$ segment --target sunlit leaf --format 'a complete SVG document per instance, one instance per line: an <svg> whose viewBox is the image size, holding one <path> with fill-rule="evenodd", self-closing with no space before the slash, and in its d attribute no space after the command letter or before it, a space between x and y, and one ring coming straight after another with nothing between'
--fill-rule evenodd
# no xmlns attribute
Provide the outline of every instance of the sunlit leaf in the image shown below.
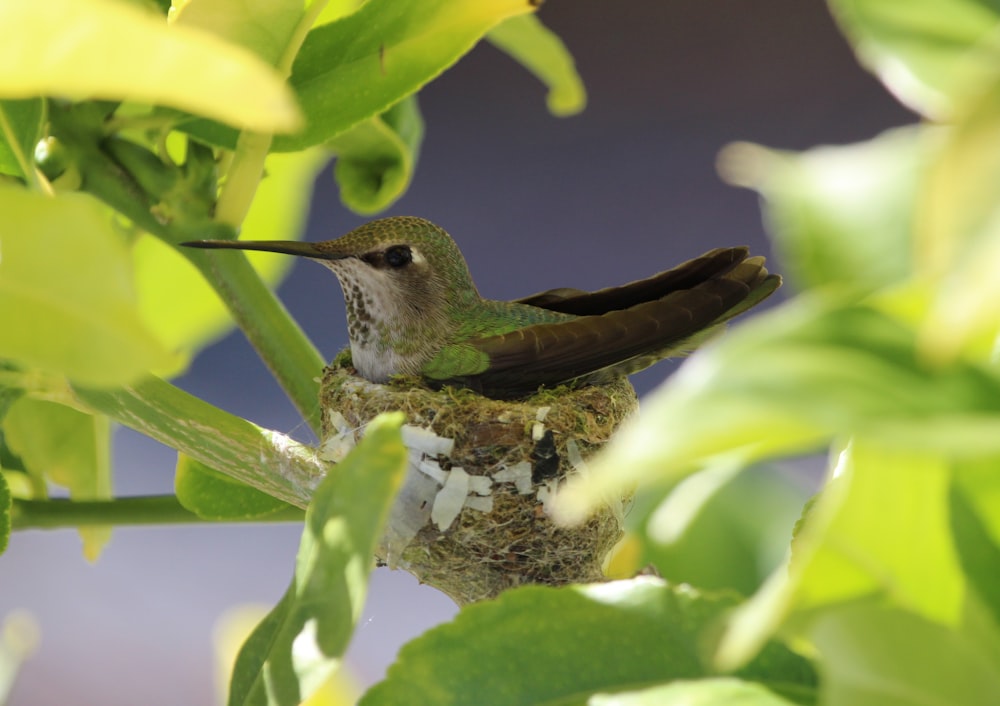
<svg viewBox="0 0 1000 706"><path fill-rule="evenodd" d="M327 24L355 11L364 4L365 0L328 0L316 21L315 26Z"/></svg>
<svg viewBox="0 0 1000 706"><path fill-rule="evenodd" d="M492 29L486 36L489 41L516 60L535 75L548 87L547 104L549 111L556 116L568 116L581 112L586 104L586 93L582 80L576 70L573 58L559 37L543 25L536 15L523 15L508 19Z"/></svg>
<svg viewBox="0 0 1000 706"><path fill-rule="evenodd" d="M66 194L51 198L13 188L0 189L0 210L4 215L5 230L0 235L0 331L0 356L69 377L76 382L92 386L110 386L126 384L152 369L166 369L176 362L144 326L135 307L128 251L121 235L115 231L106 210L86 195Z"/></svg>
<svg viewBox="0 0 1000 706"><path fill-rule="evenodd" d="M947 117L956 105L972 88L982 73L994 70L996 56L979 45L994 36L1000 13L993 0L829 0L830 7L861 61L904 103L927 116L938 118Z"/></svg>
<svg viewBox="0 0 1000 706"><path fill-rule="evenodd" d="M293 97L279 74L251 53L200 30L168 26L164 17L114 0L47 0L43 3L8 1L0 2L0 64L5 67L0 77L0 96L18 98L55 94L81 98L125 99L169 106L218 120L237 127L261 131L287 131L297 128L302 121Z"/></svg>
<svg viewBox="0 0 1000 706"><path fill-rule="evenodd" d="M650 576L637 579L575 587L555 588L530 586L508 591L496 599L466 606L452 622L433 629L403 647L383 682L376 685L361 699L362 706L385 706L398 704L446 706L471 703L470 694L483 706L512 706L530 703L582 703L586 696L711 675L711 669L702 660L702 641L711 625L736 602L730 594L702 594L688 586L672 586ZM811 691L816 681L808 662L777 644L771 644L760 660L747 666L739 676L762 683Z"/></svg>
<svg viewBox="0 0 1000 706"><path fill-rule="evenodd" d="M1000 80L995 80L983 88L980 97L945 135L944 143L937 159L932 163L925 187L921 193L917 225L919 274L935 286L928 316L922 332L922 349L934 359L948 359L964 351L983 360L990 355L993 342L1000 328L1000 280L993 265L1000 256L1000 208L997 204L997 184L1000 179Z"/></svg>
<svg viewBox="0 0 1000 706"><path fill-rule="evenodd" d="M423 122L415 96L410 96L383 113L358 124L326 143L337 155L334 174L340 188L341 199L347 207L360 214L371 214L385 209L403 194L411 181L423 133Z"/></svg>
<svg viewBox="0 0 1000 706"><path fill-rule="evenodd" d="M368 426L365 438L344 460L332 468L315 492L307 514L292 584L277 606L265 618L243 646L234 669L228 702L230 706L256 704L297 706L324 683L337 668L363 606L375 545L406 467L407 453L399 432L404 415L394 414L378 418Z"/></svg>
<svg viewBox="0 0 1000 706"><path fill-rule="evenodd" d="M32 163L36 143L39 138L44 107L43 101L39 97L21 100L0 100L0 174L7 174L19 177L25 176L22 165Z"/></svg>
<svg viewBox="0 0 1000 706"><path fill-rule="evenodd" d="M175 475L175 491L177 498L183 506L203 519L220 521L262 518L289 506L285 502L213 469L183 454L179 454Z"/></svg>
<svg viewBox="0 0 1000 706"><path fill-rule="evenodd" d="M13 404L3 422L6 440L33 474L43 475L49 480L69 489L71 499L78 500L110 499L111 495L110 426L107 417L83 413L59 404L23 397ZM79 530L84 544L84 554L91 561L96 560L110 536L110 527L86 527Z"/></svg>

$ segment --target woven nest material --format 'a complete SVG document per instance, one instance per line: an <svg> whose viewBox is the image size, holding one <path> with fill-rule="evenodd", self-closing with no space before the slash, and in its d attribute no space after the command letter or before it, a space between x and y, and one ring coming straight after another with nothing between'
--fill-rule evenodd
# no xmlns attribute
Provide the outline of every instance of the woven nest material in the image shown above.
<svg viewBox="0 0 1000 706"><path fill-rule="evenodd" d="M404 440L410 450L410 468L375 556L380 563L410 572L420 581L438 588L460 604L494 597L505 589L526 583L559 584L602 581L604 559L623 534L623 509L628 497L615 498L582 525L570 528L556 526L550 518L550 502L554 491L565 478L584 469L586 461L639 406L632 386L624 379L611 385L544 391L520 401L496 401L465 390L431 390L412 380L384 385L374 384L353 375L352 369L336 362L324 371L321 396L323 415L322 454L335 461L353 446L365 425L381 412L400 410L405 413Z"/></svg>

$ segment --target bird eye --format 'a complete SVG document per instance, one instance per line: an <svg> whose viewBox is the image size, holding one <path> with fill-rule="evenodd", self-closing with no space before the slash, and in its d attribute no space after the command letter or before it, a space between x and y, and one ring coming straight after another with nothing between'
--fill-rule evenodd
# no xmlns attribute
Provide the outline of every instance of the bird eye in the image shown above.
<svg viewBox="0 0 1000 706"><path fill-rule="evenodd" d="M384 260L391 268L401 268L412 262L413 258L412 253L409 247L405 245L397 245L387 249L384 254Z"/></svg>

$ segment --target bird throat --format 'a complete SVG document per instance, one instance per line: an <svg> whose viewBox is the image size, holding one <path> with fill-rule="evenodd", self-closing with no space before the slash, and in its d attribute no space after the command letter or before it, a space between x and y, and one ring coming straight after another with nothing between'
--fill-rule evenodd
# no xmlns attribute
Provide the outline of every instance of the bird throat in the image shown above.
<svg viewBox="0 0 1000 706"><path fill-rule="evenodd" d="M405 311L394 298L395 292L388 288L359 275L352 266L333 261L326 264L337 274L345 300L348 330L354 366L362 376L374 382L386 382L391 376L401 374L417 374L428 352L417 344L417 337L406 334L414 322L409 321Z"/></svg>

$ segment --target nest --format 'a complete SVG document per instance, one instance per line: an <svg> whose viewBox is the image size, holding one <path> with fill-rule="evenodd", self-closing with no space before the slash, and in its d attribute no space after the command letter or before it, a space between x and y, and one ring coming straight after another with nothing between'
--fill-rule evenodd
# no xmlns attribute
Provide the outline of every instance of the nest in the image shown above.
<svg viewBox="0 0 1000 706"><path fill-rule="evenodd" d="M429 390L414 379L384 385L374 384L355 376L342 357L324 371L321 395L323 426L321 453L336 461L354 444L365 425L381 412L400 410L405 413L404 440L410 450L410 467L375 555L379 563L411 572L417 579L446 593L460 605L494 597L507 588L527 583L556 585L604 580L603 565L608 554L623 534L623 508L629 497L614 498L582 524L571 528L557 526L550 517L550 503L555 490L567 476L584 471L586 459L603 446L638 405L633 387L624 379L608 385L543 391L519 401L497 401L460 389Z"/></svg>

